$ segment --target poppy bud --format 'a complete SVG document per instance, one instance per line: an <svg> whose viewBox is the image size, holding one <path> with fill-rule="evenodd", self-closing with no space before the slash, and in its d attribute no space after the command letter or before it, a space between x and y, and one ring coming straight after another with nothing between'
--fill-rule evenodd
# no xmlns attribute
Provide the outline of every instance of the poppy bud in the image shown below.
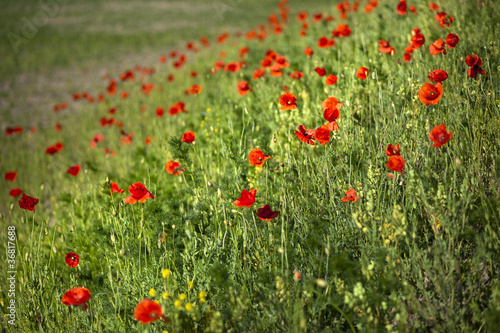
<svg viewBox="0 0 500 333"><path fill-rule="evenodd" d="M114 216L117 216L117 211L116 210L112 210L114 211L112 212Z"/></svg>
<svg viewBox="0 0 500 333"><path fill-rule="evenodd" d="M121 256L122 254L122 257L125 253L125 250L123 249L122 248L119 252Z"/></svg>
<svg viewBox="0 0 500 333"><path fill-rule="evenodd" d="M294 274L294 280L298 282L301 278L301 277L300 273L296 271Z"/></svg>
<svg viewBox="0 0 500 333"><path fill-rule="evenodd" d="M175 229L177 227L174 225L172 225L172 229Z"/></svg>
<svg viewBox="0 0 500 333"><path fill-rule="evenodd" d="M281 167L285 168L283 167L285 166L284 163L281 163Z"/></svg>
<svg viewBox="0 0 500 333"><path fill-rule="evenodd" d="M209 187L213 187L213 183L209 181L207 183Z"/></svg>
<svg viewBox="0 0 500 333"><path fill-rule="evenodd" d="M273 137L273 141L275 144L277 140L275 140L277 139Z"/></svg>

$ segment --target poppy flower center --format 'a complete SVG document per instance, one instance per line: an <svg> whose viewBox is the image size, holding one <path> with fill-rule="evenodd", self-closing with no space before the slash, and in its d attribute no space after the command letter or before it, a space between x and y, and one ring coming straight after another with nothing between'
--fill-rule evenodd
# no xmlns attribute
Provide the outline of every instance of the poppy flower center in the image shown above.
<svg viewBox="0 0 500 333"><path fill-rule="evenodd" d="M154 319L158 317L158 314L156 313L150 313L149 316L150 318Z"/></svg>
<svg viewBox="0 0 500 333"><path fill-rule="evenodd" d="M441 142L445 140L445 137L443 136L441 136L440 139Z"/></svg>
<svg viewBox="0 0 500 333"><path fill-rule="evenodd" d="M71 260L74 261L76 258L73 256L71 256Z"/></svg>

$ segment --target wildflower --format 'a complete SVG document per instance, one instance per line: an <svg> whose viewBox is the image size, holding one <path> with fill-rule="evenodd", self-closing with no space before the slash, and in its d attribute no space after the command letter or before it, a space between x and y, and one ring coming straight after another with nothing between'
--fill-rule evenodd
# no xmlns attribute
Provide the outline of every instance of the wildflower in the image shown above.
<svg viewBox="0 0 500 333"><path fill-rule="evenodd" d="M324 113L323 115L325 119L329 122L332 122L337 120L339 116L339 108L344 104L339 102L338 101L335 97L329 97L322 102L322 108L324 109Z"/></svg>
<svg viewBox="0 0 500 333"><path fill-rule="evenodd" d="M304 76L303 72L297 71L295 71L292 73L288 75L293 79L299 79L299 80Z"/></svg>
<svg viewBox="0 0 500 333"><path fill-rule="evenodd" d="M296 97L291 93L286 93L282 95L281 95L279 99L279 104L280 104L283 106L279 109L282 110L288 110L297 109L296 101L297 101Z"/></svg>
<svg viewBox="0 0 500 333"><path fill-rule="evenodd" d="M162 273L163 278L167 278L170 277L171 273L172 272L168 269L164 269L163 268Z"/></svg>
<svg viewBox="0 0 500 333"><path fill-rule="evenodd" d="M87 288L81 287L76 287L66 292L61 299L62 303L68 306L72 305L75 306L82 306L83 304L85 312L87 310L87 306L86 302L88 302L91 297L91 293L90 292Z"/></svg>
<svg viewBox="0 0 500 333"><path fill-rule="evenodd" d="M174 306L176 307L180 307L182 304L183 303L179 300L177 300L174 302Z"/></svg>
<svg viewBox="0 0 500 333"><path fill-rule="evenodd" d="M81 169L82 168L78 165L75 165L71 167L67 170L67 174L69 174L76 177L79 173Z"/></svg>
<svg viewBox="0 0 500 333"><path fill-rule="evenodd" d="M428 76L429 80L432 82L441 82L445 81L448 77L448 75L446 71L439 69L435 69L437 70L433 70Z"/></svg>
<svg viewBox="0 0 500 333"><path fill-rule="evenodd" d="M402 156L398 155L394 155L389 158L387 165L388 168L392 171L400 172L401 174L405 173L403 171L404 165L405 167L405 162Z"/></svg>
<svg viewBox="0 0 500 333"><path fill-rule="evenodd" d="M200 94L201 92L201 86L194 84L196 85L192 85L189 89L189 93L192 94Z"/></svg>
<svg viewBox="0 0 500 333"><path fill-rule="evenodd" d="M400 155L400 148L398 143L396 147L395 148L393 144L389 144L385 152L386 155L390 157L393 156Z"/></svg>
<svg viewBox="0 0 500 333"><path fill-rule="evenodd" d="M269 156L264 154L260 149L256 148L250 152L248 157L249 159L250 164L257 167L262 167L264 163L266 160L272 158Z"/></svg>
<svg viewBox="0 0 500 333"><path fill-rule="evenodd" d="M346 192L346 197L341 198L342 202L346 202L350 201L355 202L359 199L359 196L355 195L355 190L353 189L351 189Z"/></svg>
<svg viewBox="0 0 500 333"><path fill-rule="evenodd" d="M165 291L166 292L162 293L162 298L164 299L168 298L169 294L169 293Z"/></svg>
<svg viewBox="0 0 500 333"><path fill-rule="evenodd" d="M10 190L9 195L15 198L15 197L19 196L22 192L22 190L18 188L12 188L14 189Z"/></svg>
<svg viewBox="0 0 500 333"><path fill-rule="evenodd" d="M434 105L438 103L442 95L443 91L441 82L437 82L435 86L429 83L424 83L418 94L420 101L424 104L428 106L430 105Z"/></svg>
<svg viewBox="0 0 500 333"><path fill-rule="evenodd" d="M19 203L20 208L32 211L34 211L39 200L39 199L28 196L24 193L23 193L22 197L18 203Z"/></svg>
<svg viewBox="0 0 500 333"><path fill-rule="evenodd" d="M61 151L64 147L64 145L60 142L59 142L55 144L46 148L46 154L52 155Z"/></svg>
<svg viewBox="0 0 500 333"><path fill-rule="evenodd" d="M455 48L459 41L459 37L456 34L450 33L447 36L446 41L446 45L451 49Z"/></svg>
<svg viewBox="0 0 500 333"><path fill-rule="evenodd" d="M265 221L269 222L273 219L277 217L280 213L280 211L273 211L269 205L268 204L259 208L256 215L263 221Z"/></svg>
<svg viewBox="0 0 500 333"><path fill-rule="evenodd" d="M293 277L296 282L300 281L301 277L301 276L300 272L296 271L295 270Z"/></svg>
<svg viewBox="0 0 500 333"><path fill-rule="evenodd" d="M319 76L322 77L325 75L326 75L326 70L322 67L318 67L313 70L316 71Z"/></svg>
<svg viewBox="0 0 500 333"><path fill-rule="evenodd" d="M450 139L452 135L451 131L448 133L446 129L446 125L442 124L438 125L432 129L429 135L429 139L433 142L434 142L433 147L434 147L438 148L447 143Z"/></svg>
<svg viewBox="0 0 500 333"><path fill-rule="evenodd" d="M330 130L328 129L328 125L326 125L316 129L314 133L313 138L320 143L320 144L325 145L329 142L330 136Z"/></svg>
<svg viewBox="0 0 500 333"><path fill-rule="evenodd" d="M350 36L351 32L351 30L347 24L342 23L338 25L336 29L332 31L333 38L334 37L346 37Z"/></svg>
<svg viewBox="0 0 500 333"><path fill-rule="evenodd" d="M194 287L194 282L192 281L188 281L188 288L191 289Z"/></svg>
<svg viewBox="0 0 500 333"><path fill-rule="evenodd" d="M252 76L254 78L252 79L257 79L265 75L266 72L265 69L262 69L258 68L257 70L256 68Z"/></svg>
<svg viewBox="0 0 500 333"><path fill-rule="evenodd" d="M312 49L313 48L307 47L304 50L304 54L309 57L311 57L314 53Z"/></svg>
<svg viewBox="0 0 500 333"><path fill-rule="evenodd" d="M185 309L188 311L192 311L193 307L191 302L189 302L185 305Z"/></svg>
<svg viewBox="0 0 500 333"><path fill-rule="evenodd" d="M337 77L335 75L331 74L330 74L326 77L325 81L328 86L330 86L336 84L337 80Z"/></svg>
<svg viewBox="0 0 500 333"><path fill-rule="evenodd" d="M399 15L406 15L407 11L407 5L406 0L401 0L397 6L396 10Z"/></svg>
<svg viewBox="0 0 500 333"><path fill-rule="evenodd" d="M185 171L180 165L178 162L170 161L169 160L166 164L165 168L166 172L172 175L177 176Z"/></svg>
<svg viewBox="0 0 500 333"><path fill-rule="evenodd" d="M152 136L147 136L145 139L144 143L146 144L144 145L148 145L151 144L152 138Z"/></svg>
<svg viewBox="0 0 500 333"><path fill-rule="evenodd" d="M225 71L230 72L236 72L240 70L241 69L241 65L240 62L230 62L232 63L228 63L224 68Z"/></svg>
<svg viewBox="0 0 500 333"><path fill-rule="evenodd" d="M359 79L364 80L367 78L368 74L368 68L364 67L361 67L357 70L356 75Z"/></svg>
<svg viewBox="0 0 500 333"><path fill-rule="evenodd" d="M334 46L335 42L332 38L332 40L327 39L326 36L323 36L318 40L317 45L320 48L325 48Z"/></svg>
<svg viewBox="0 0 500 333"><path fill-rule="evenodd" d="M315 130L311 129L307 130L304 125L300 125L298 128L299 131L296 131L294 132L295 134L299 139L300 140L311 145L315 145L315 144L312 140L313 137L315 133Z"/></svg>
<svg viewBox="0 0 500 333"><path fill-rule="evenodd" d="M397 52L395 50L391 45L390 47L389 41L380 40L379 43L380 46L378 50L382 53L393 55Z"/></svg>
<svg viewBox="0 0 500 333"><path fill-rule="evenodd" d="M191 131L188 131L184 133L181 140L183 142L185 142L189 144L195 141L195 133Z"/></svg>
<svg viewBox="0 0 500 333"><path fill-rule="evenodd" d="M124 199L124 203L134 204L138 201L143 204L147 199L153 199L155 198L146 188L142 183L138 182L131 185L130 186L128 190L131 195L132 193L132 195Z"/></svg>
<svg viewBox="0 0 500 333"><path fill-rule="evenodd" d="M65 257L65 261L67 265L74 268L74 267L78 266L79 261L79 257L78 254L72 252L68 252Z"/></svg>
<svg viewBox="0 0 500 333"><path fill-rule="evenodd" d="M238 207L247 207L249 208L254 204L257 190L255 189L251 189L250 191L244 190L241 192L241 196L239 198L234 201L234 205Z"/></svg>
<svg viewBox="0 0 500 333"><path fill-rule="evenodd" d="M179 299L182 300L186 300L187 296L185 293L181 293L179 296Z"/></svg>
<svg viewBox="0 0 500 333"><path fill-rule="evenodd" d="M149 295L152 297L154 297L156 294L156 290L153 288L152 287L149 291Z"/></svg>
<svg viewBox="0 0 500 333"><path fill-rule="evenodd" d="M147 299L143 299L142 301L138 303L134 311L134 317L138 320L143 324L155 321L158 319L163 317L162 309L159 304L151 300Z"/></svg>
<svg viewBox="0 0 500 333"><path fill-rule="evenodd" d="M8 171L10 172L6 172L4 176L5 180L13 182L17 177L17 172L15 171Z"/></svg>
<svg viewBox="0 0 500 333"><path fill-rule="evenodd" d="M240 81L242 82L238 82L237 87L238 92L241 96L245 96L248 92L248 91L252 91L252 90L251 86L250 88L247 81Z"/></svg>
<svg viewBox="0 0 500 333"><path fill-rule="evenodd" d="M472 56L468 55L467 56L465 60L466 64L470 67L467 72L467 75L472 78L476 78L478 73L485 75L485 73L481 67L482 63L482 59L480 58L476 55Z"/></svg>
<svg viewBox="0 0 500 333"><path fill-rule="evenodd" d="M111 182L110 184L111 188L110 191L110 195L114 194L113 193L113 192L122 193L126 190L122 189L119 189L119 187L116 182Z"/></svg>
<svg viewBox="0 0 500 333"><path fill-rule="evenodd" d="M410 41L410 44L412 48L417 49L421 47L425 42L425 36L421 33L419 28L416 28L412 30L412 37Z"/></svg>
<svg viewBox="0 0 500 333"><path fill-rule="evenodd" d="M442 39L439 39L430 45L429 49L432 55L436 56L437 55L442 52L445 56L447 53L445 47L446 44L445 43Z"/></svg>
<svg viewBox="0 0 500 333"><path fill-rule="evenodd" d="M413 5L409 7L409 10L415 15L419 14L417 13L417 9L415 5Z"/></svg>

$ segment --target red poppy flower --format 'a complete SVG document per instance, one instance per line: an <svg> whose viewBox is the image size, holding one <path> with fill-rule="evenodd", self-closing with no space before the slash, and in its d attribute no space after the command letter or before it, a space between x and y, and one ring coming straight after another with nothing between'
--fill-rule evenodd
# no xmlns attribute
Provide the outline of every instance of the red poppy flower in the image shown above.
<svg viewBox="0 0 500 333"><path fill-rule="evenodd" d="M430 4L429 2L429 8L431 11L435 11L439 9L439 6L436 4L431 2Z"/></svg>
<svg viewBox="0 0 500 333"><path fill-rule="evenodd" d="M130 186L128 190L131 195L131 196L128 197L124 199L124 202L130 204L134 204L138 201L143 204L147 199L153 199L155 198L146 188L142 183L138 182L131 185Z"/></svg>
<svg viewBox="0 0 500 333"><path fill-rule="evenodd" d="M46 154L47 154L51 155L61 151L64 147L64 145L60 142L59 142L55 144L46 148Z"/></svg>
<svg viewBox="0 0 500 333"><path fill-rule="evenodd" d="M446 55L447 53L445 47L446 44L445 43L442 39L439 39L430 45L429 49L432 55L436 56L437 54L442 53Z"/></svg>
<svg viewBox="0 0 500 333"><path fill-rule="evenodd" d="M240 81L242 82L238 82L237 87L238 93L242 96L246 95L249 91L253 91L252 90L251 86L250 88L247 81Z"/></svg>
<svg viewBox="0 0 500 333"><path fill-rule="evenodd" d="M100 120L100 126L102 127L107 126L111 126L115 124L116 123L116 119L115 118L111 118L107 119L106 117L102 117Z"/></svg>
<svg viewBox="0 0 500 333"><path fill-rule="evenodd" d="M15 198L15 197L19 196L22 192L22 190L18 188L13 188L9 193L9 195Z"/></svg>
<svg viewBox="0 0 500 333"><path fill-rule="evenodd" d="M434 105L438 103L442 95L443 91L441 82L437 82L435 86L429 83L424 83L418 94L420 101L424 104L428 106L430 105Z"/></svg>
<svg viewBox="0 0 500 333"><path fill-rule="evenodd" d="M412 30L412 37L410 41L410 44L412 48L417 49L421 47L425 42L425 37L422 33L418 32L421 30L418 28Z"/></svg>
<svg viewBox="0 0 500 333"><path fill-rule="evenodd" d="M398 155L394 155L389 158L387 165L388 168L392 171L400 172L401 174L405 173L403 171L404 165L405 167L405 162L402 156Z"/></svg>
<svg viewBox="0 0 500 333"><path fill-rule="evenodd" d="M145 299L138 303L134 311L134 317L143 324L155 321L160 318L163 318L163 315L161 305L160 305L154 301L147 299Z"/></svg>
<svg viewBox="0 0 500 333"><path fill-rule="evenodd" d="M318 23L322 21L323 19L323 14L321 13L316 13L314 14L313 15L312 22L314 23Z"/></svg>
<svg viewBox="0 0 500 333"><path fill-rule="evenodd" d="M329 142L330 136L330 131L327 127L329 126L327 125L326 125L316 129L314 133L313 138L320 143L320 144L325 145Z"/></svg>
<svg viewBox="0 0 500 333"><path fill-rule="evenodd" d="M389 41L380 40L379 43L380 46L378 50L382 53L393 55L397 52L395 50L391 45L390 47Z"/></svg>
<svg viewBox="0 0 500 333"><path fill-rule="evenodd" d="M240 198L239 198L234 201L234 205L238 207L247 207L249 208L254 204L257 190L255 189L251 189L250 191L244 190L241 193L241 194Z"/></svg>
<svg viewBox="0 0 500 333"><path fill-rule="evenodd" d="M365 13L369 13L380 4L378 2L377 0L373 0L371 1L366 5L364 9Z"/></svg>
<svg viewBox="0 0 500 333"><path fill-rule="evenodd" d="M413 5L409 7L409 10L415 15L417 15L417 9L415 5Z"/></svg>
<svg viewBox="0 0 500 333"><path fill-rule="evenodd" d="M75 165L71 167L67 170L67 173L71 175L76 177L79 173L81 169L82 168L78 165Z"/></svg>
<svg viewBox="0 0 500 333"><path fill-rule="evenodd" d="M5 176L5 180L13 182L17 177L17 172L15 171L8 171L10 172L6 172L4 178Z"/></svg>
<svg viewBox="0 0 500 333"><path fill-rule="evenodd" d="M56 132L60 132L62 128L61 124L58 122L56 122L55 129Z"/></svg>
<svg viewBox="0 0 500 333"><path fill-rule="evenodd" d="M40 199L38 199L28 196L24 193L23 193L22 197L18 203L19 203L20 208L32 211L34 211L39 200Z"/></svg>
<svg viewBox="0 0 500 333"><path fill-rule="evenodd" d="M65 257L65 261L67 264L69 266L73 268L78 266L79 261L79 257L78 254L71 252L69 252Z"/></svg>
<svg viewBox="0 0 500 333"><path fill-rule="evenodd" d="M346 37L350 36L351 32L351 30L347 24L342 23L338 25L336 29L332 31L332 35L335 37Z"/></svg>
<svg viewBox="0 0 500 333"><path fill-rule="evenodd" d="M241 66L240 62L230 62L232 63L228 63L225 67L224 70L228 72L236 72L240 70L241 68Z"/></svg>
<svg viewBox="0 0 500 333"><path fill-rule="evenodd" d="M452 135L451 131L448 133L446 129L446 125L442 124L437 126L432 129L429 135L429 139L435 144L432 146L438 148L447 143L450 139Z"/></svg>
<svg viewBox="0 0 500 333"><path fill-rule="evenodd" d="M299 80L304 76L303 72L297 71L295 71L292 73L288 75L293 79L299 79Z"/></svg>
<svg viewBox="0 0 500 333"><path fill-rule="evenodd" d="M459 37L456 34L450 33L447 36L446 41L446 45L451 49L455 48L459 41Z"/></svg>
<svg viewBox="0 0 500 333"><path fill-rule="evenodd" d="M119 189L119 187L117 183L115 182L111 182L110 184L111 188L110 191L110 195L114 194L113 193L113 192L122 193L126 190L122 189Z"/></svg>
<svg viewBox="0 0 500 333"><path fill-rule="evenodd" d="M270 67L270 75L274 77L279 77L283 75L283 72L281 71L279 66L275 65L274 65Z"/></svg>
<svg viewBox="0 0 500 333"><path fill-rule="evenodd" d="M312 140L313 137L315 133L315 130L311 129L307 130L304 125L300 125L298 128L299 131L296 131L294 132L297 137L302 141L311 145L315 145L315 144Z"/></svg>
<svg viewBox="0 0 500 333"><path fill-rule="evenodd" d="M403 61L406 62L412 61L411 60L411 54L407 53L405 53L403 57Z"/></svg>
<svg viewBox="0 0 500 333"><path fill-rule="evenodd" d="M263 76L264 76L266 72L265 69L255 69L255 70L252 75L253 79L258 79Z"/></svg>
<svg viewBox="0 0 500 333"><path fill-rule="evenodd" d="M406 15L407 11L407 5L406 0L401 0L397 6L397 13L400 15Z"/></svg>
<svg viewBox="0 0 500 333"><path fill-rule="evenodd" d="M351 190L346 191L346 197L341 198L342 202L346 202L350 201L355 202L359 199L359 196L355 195L355 190L353 189L349 189Z"/></svg>
<svg viewBox="0 0 500 333"><path fill-rule="evenodd" d="M265 221L269 222L273 219L277 217L280 213L280 211L273 211L269 205L266 205L259 208L256 214L262 221Z"/></svg>
<svg viewBox="0 0 500 333"><path fill-rule="evenodd" d="M248 157L249 161L252 166L261 167L262 167L264 163L266 160L272 158L269 156L264 154L260 149L256 148L250 152Z"/></svg>
<svg viewBox="0 0 500 333"><path fill-rule="evenodd" d="M279 99L279 104L283 106L279 109L282 110L288 110L297 109L296 101L297 101L296 97L291 93L286 93L282 95L281 95Z"/></svg>
<svg viewBox="0 0 500 333"><path fill-rule="evenodd" d="M336 121L331 121L333 122L328 122L327 124L323 126L323 127L327 126L325 127L330 131L335 131L339 129L338 125Z"/></svg>
<svg viewBox="0 0 500 333"><path fill-rule="evenodd" d="M314 53L311 47L306 47L304 50L304 54L309 57L311 57Z"/></svg>
<svg viewBox="0 0 500 333"><path fill-rule="evenodd" d="M133 139L133 137L135 134L136 133L131 133L127 135L128 134L122 133L124 135L121 139L121 144L124 145L130 145Z"/></svg>
<svg viewBox="0 0 500 333"><path fill-rule="evenodd" d="M15 126L17 127L7 127L5 133L6 137L7 136L18 134L22 132L23 130L23 128L19 126Z"/></svg>
<svg viewBox="0 0 500 333"><path fill-rule="evenodd" d="M385 152L386 155L390 157L393 156L400 155L400 148L398 143L396 147L395 148L393 144L389 144Z"/></svg>
<svg viewBox="0 0 500 333"><path fill-rule="evenodd" d="M68 306L72 305L76 307L77 306L84 306L84 310L87 311L87 307L86 302L88 302L91 297L91 293L90 292L87 288L81 287L76 287L66 292L61 299L62 303Z"/></svg>
<svg viewBox="0 0 500 333"><path fill-rule="evenodd" d="M435 69L437 70L433 70L428 76L429 80L432 82L441 82L445 81L448 77L448 75L446 71L439 69Z"/></svg>
<svg viewBox="0 0 500 333"><path fill-rule="evenodd" d="M332 40L327 39L326 36L322 36L318 41L317 46L320 48L325 48L334 46L335 42L332 38Z"/></svg>
<svg viewBox="0 0 500 333"><path fill-rule="evenodd" d="M330 74L326 77L325 81L328 86L330 86L336 84L337 80L337 77L335 75L331 74Z"/></svg>
<svg viewBox="0 0 500 333"><path fill-rule="evenodd" d="M367 78L369 71L368 73L368 68L364 67L361 67L357 70L356 75L359 79L365 80Z"/></svg>
<svg viewBox="0 0 500 333"><path fill-rule="evenodd" d="M478 73L485 75L485 73L481 67L482 63L482 59L480 58L476 55L472 56L468 55L467 56L465 60L466 64L470 67L467 72L467 75L472 78L476 78Z"/></svg>
<svg viewBox="0 0 500 333"><path fill-rule="evenodd" d="M165 168L166 172L172 175L177 176L185 171L180 165L178 162L170 161L169 160L166 164Z"/></svg>
<svg viewBox="0 0 500 333"><path fill-rule="evenodd" d="M324 110L331 109L339 108L344 104L339 102L338 101L335 97L329 97L322 102L322 107Z"/></svg>
<svg viewBox="0 0 500 333"><path fill-rule="evenodd" d="M435 20L439 22L440 26L443 28L448 28L454 21L453 17L449 15L445 12L438 12L434 17Z"/></svg>
<svg viewBox="0 0 500 333"><path fill-rule="evenodd" d="M185 142L189 144L195 141L195 133L191 131L188 131L184 133L181 140L183 142Z"/></svg>
<svg viewBox="0 0 500 333"><path fill-rule="evenodd" d="M318 67L313 70L316 71L320 77L324 77L322 76L326 75L326 71L325 69L321 67Z"/></svg>
<svg viewBox="0 0 500 333"><path fill-rule="evenodd" d="M201 86L194 84L196 85L192 85L189 89L189 93L192 94L200 94L201 92Z"/></svg>

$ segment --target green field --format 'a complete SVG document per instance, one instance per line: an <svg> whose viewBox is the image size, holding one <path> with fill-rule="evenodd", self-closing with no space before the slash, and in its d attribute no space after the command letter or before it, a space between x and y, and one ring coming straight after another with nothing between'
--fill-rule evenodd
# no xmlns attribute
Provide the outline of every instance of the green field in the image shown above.
<svg viewBox="0 0 500 333"><path fill-rule="evenodd" d="M397 14L398 1L382 1L367 14L369 1L346 2L344 18L339 2L265 1L122 1L59 1L52 15L28 39L23 28L41 13L41 3L24 0L7 5L0 15L0 57L1 153L0 249L7 254L0 261L0 325L5 332L380 332L494 332L500 324L500 116L499 45L495 34L500 28L500 4L495 1L435 1L439 8L433 11L430 1L409 2L406 15ZM87 288L91 296L78 303L66 293L76 287ZM40 200L33 211L21 208L21 193ZM446 71L448 79L434 84L428 74L439 69ZM295 95L297 108L285 111L284 93ZM314 70L319 67L338 78L332 86ZM421 48L411 31L417 27L426 38ZM265 204L280 214L262 221ZM385 54L378 41L390 41L394 54ZM188 130L197 135L193 144L180 140ZM142 183L150 193L134 194L135 183ZM438 40L445 40L441 54L431 55ZM242 68L235 71L216 67L216 61ZM335 45L323 48L317 45L323 35ZM251 89L243 96L237 89L245 80ZM16 48L11 42L13 34L26 39ZM331 96L343 105L322 105ZM248 156L257 148L265 154L255 159ZM67 172L75 165L82 167L75 177ZM358 78L360 67L366 67L367 79ZM423 93L442 84L442 93ZM109 192L114 181L124 193ZM200 36L207 36L211 46L202 46ZM483 59L473 67L469 55ZM187 49L188 41L194 41L197 52ZM253 71L262 68L265 74L257 79ZM446 125L446 132L435 134L439 125ZM226 41L216 42L223 32L228 32ZM145 299L157 301L144 310ZM457 45L446 36L457 34ZM180 164L167 169L171 160ZM402 58L411 51L411 61Z"/></svg>

